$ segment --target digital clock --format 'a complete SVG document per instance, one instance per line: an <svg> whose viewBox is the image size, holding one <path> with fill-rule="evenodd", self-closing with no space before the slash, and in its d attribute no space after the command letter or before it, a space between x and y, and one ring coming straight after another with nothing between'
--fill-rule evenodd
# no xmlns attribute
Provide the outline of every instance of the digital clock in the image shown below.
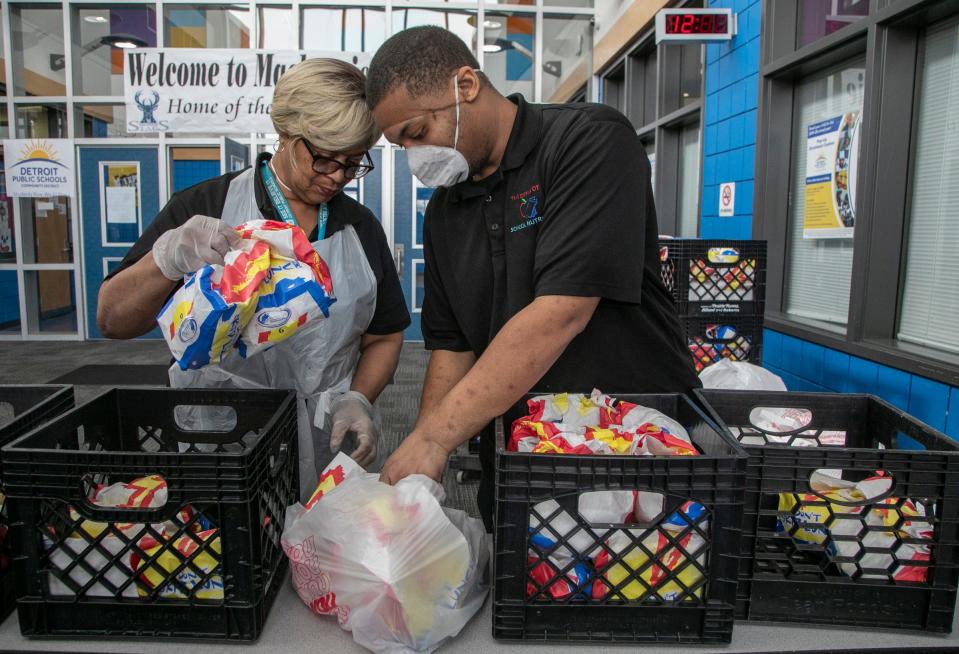
<svg viewBox="0 0 959 654"><path fill-rule="evenodd" d="M656 42L683 41L702 41L729 40L736 34L736 16L728 9L664 9L659 11L656 16Z"/></svg>

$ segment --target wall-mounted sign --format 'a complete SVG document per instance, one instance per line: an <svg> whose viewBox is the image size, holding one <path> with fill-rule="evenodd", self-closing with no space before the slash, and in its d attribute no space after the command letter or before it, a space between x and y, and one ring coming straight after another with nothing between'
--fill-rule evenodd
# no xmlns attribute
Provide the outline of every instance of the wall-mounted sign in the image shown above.
<svg viewBox="0 0 959 654"><path fill-rule="evenodd" d="M855 224L855 183L857 171L859 144L859 131L861 112L855 111L825 120L807 126L807 141L803 236L807 239L842 238L852 238Z"/></svg>
<svg viewBox="0 0 959 654"><path fill-rule="evenodd" d="M735 188L736 184L733 182L720 183L719 192L719 206L718 215L721 217L731 217L735 215Z"/></svg>
<svg viewBox="0 0 959 654"><path fill-rule="evenodd" d="M350 62L362 69L367 68L371 58L369 53L216 49L140 48L126 51L124 86L128 133L177 132L203 132L248 134L252 132L271 133L275 131L269 115L276 83L286 70L307 58L332 58Z"/></svg>
<svg viewBox="0 0 959 654"><path fill-rule="evenodd" d="M663 9L657 12L655 20L656 34L656 43L679 41L722 41L732 39L736 33L736 15L730 8L712 8L708 9Z"/></svg>
<svg viewBox="0 0 959 654"><path fill-rule="evenodd" d="M36 139L11 139L3 141L4 155L6 160L12 162L8 164L5 171L6 193L8 197L37 197L74 196L74 147L69 139Z"/></svg>

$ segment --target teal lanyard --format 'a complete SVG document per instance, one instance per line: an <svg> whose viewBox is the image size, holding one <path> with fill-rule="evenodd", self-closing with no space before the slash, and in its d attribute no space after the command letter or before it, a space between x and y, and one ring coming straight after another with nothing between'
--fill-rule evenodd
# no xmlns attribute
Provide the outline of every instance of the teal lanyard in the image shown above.
<svg viewBox="0 0 959 654"><path fill-rule="evenodd" d="M285 223L296 226L297 222L287 200L283 195L266 161L261 168L261 173L266 190L274 207ZM317 240L325 239L330 207L324 203L319 206L317 218Z"/></svg>

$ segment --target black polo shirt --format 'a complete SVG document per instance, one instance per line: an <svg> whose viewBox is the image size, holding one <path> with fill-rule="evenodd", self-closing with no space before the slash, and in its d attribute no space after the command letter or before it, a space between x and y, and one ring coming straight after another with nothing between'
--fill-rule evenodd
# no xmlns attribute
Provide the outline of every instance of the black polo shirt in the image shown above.
<svg viewBox="0 0 959 654"><path fill-rule="evenodd" d="M390 249L382 227L371 211L343 193L339 193L328 202L330 210L326 236L330 236L348 225L353 225L377 282L376 308L367 332L379 336L403 331L411 322ZM196 214L221 218L230 183L241 171L220 176L200 183L174 194L126 255L119 265L107 278L134 264L150 251L158 237L168 230L179 227ZM282 221L270 200L259 174L254 174L254 193L257 206L265 219ZM268 153L261 153L256 160L257 169L271 157ZM318 233L315 227L308 239L312 242L317 240Z"/></svg>
<svg viewBox="0 0 959 654"><path fill-rule="evenodd" d="M472 351L479 358L504 324L539 295L601 297L593 318L533 390L546 392L589 391L595 387L609 393L681 392L700 385L680 329L676 310L660 278L657 241L658 229L650 182L650 166L644 149L628 119L613 109L597 104L533 105L518 95L508 98L519 107L500 168L479 183L469 180L433 193L424 223L425 281L422 328L428 350ZM529 348L536 348L537 334L528 334Z"/></svg>

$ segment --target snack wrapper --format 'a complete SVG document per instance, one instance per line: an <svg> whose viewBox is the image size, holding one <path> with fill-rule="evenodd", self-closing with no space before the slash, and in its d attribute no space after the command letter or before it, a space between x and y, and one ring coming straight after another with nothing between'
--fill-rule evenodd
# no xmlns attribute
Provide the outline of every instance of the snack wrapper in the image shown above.
<svg viewBox="0 0 959 654"><path fill-rule="evenodd" d="M810 478L810 485L815 492L799 494L783 493L779 494L779 517L777 529L787 534L796 542L823 545L825 554L837 563L840 570L847 576L855 576L861 568L861 578L916 582L926 582L929 568L923 564L930 561L930 546L921 541L932 541L934 528L927 518L924 506L907 498L886 497L872 502L870 498L880 497L891 488L892 480L881 473L858 482L853 482L816 471Z"/></svg>
<svg viewBox="0 0 959 654"><path fill-rule="evenodd" d="M84 518L74 507L68 507L69 516L75 527L58 546L51 537L44 536L44 544L52 566L62 571L69 570L68 577L79 586L85 586L92 578L87 569L106 571L101 575L116 588L123 587L122 597L140 598L136 584L128 583L137 566L137 552L127 544L132 540L142 550L159 547L157 536L163 542L183 532L183 526L188 524L190 533L201 533L212 526L201 517L196 517L192 506L186 505L178 510L173 518L159 523L109 523ZM160 475L151 475L130 481L98 486L90 499L91 503L103 507L136 509L158 508L167 504L168 492L166 481ZM49 591L52 596L75 596L74 589L52 573L49 577ZM87 597L114 597L114 591L99 581L84 592ZM118 554L121 565L111 563ZM85 565L72 565L78 559L83 561ZM97 548L89 546L92 541L98 542ZM189 536L181 536L179 540L190 540Z"/></svg>
<svg viewBox="0 0 959 654"><path fill-rule="evenodd" d="M222 600L224 596L223 580L219 572L221 545L217 529L212 529L189 536L182 536L171 542L159 542L151 538L143 538L138 545L147 558L135 553L131 555L131 562L145 588L137 585L138 596L150 597L154 589L159 588L159 597L170 599L183 599L192 598L210 600Z"/></svg>
<svg viewBox="0 0 959 654"><path fill-rule="evenodd" d="M157 321L168 345L181 370L195 369L220 362L236 348L242 357L248 357L290 337L307 322L329 316L329 308L335 301L329 269L312 247L301 229L280 222L260 220L243 224L236 229L244 239L239 249L228 252L223 265L208 265L189 276L160 312Z"/></svg>
<svg viewBox="0 0 959 654"><path fill-rule="evenodd" d="M543 454L574 454L589 455L604 454L627 455L698 455L686 431L679 423L658 411L628 402L619 401L594 389L591 395L565 393L531 398L527 403L530 414L513 422L508 449L513 451Z"/></svg>

